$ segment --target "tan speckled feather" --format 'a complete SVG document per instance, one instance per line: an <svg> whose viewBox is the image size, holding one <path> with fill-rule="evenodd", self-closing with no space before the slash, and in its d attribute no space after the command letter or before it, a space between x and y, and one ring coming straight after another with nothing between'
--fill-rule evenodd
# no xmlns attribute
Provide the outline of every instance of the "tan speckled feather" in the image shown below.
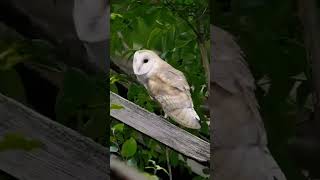
<svg viewBox="0 0 320 180"><path fill-rule="evenodd" d="M156 99L161 105L164 111L167 115L173 119L178 123L186 127L194 129L200 129L199 118L193 107L192 99L190 93L190 88L183 73L175 69L164 61L162 61L161 64L154 75L149 78L146 85L148 90L152 97Z"/></svg>

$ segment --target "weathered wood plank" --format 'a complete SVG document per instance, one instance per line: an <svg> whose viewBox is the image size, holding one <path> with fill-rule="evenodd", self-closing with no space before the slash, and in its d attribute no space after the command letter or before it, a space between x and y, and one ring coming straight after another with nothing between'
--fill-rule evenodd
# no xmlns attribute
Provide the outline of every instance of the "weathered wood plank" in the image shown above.
<svg viewBox="0 0 320 180"><path fill-rule="evenodd" d="M203 162L205 161L209 161L210 157L210 144L207 142L178 127L172 124L166 120L142 108L127 100L112 92L110 92L110 104L115 104L120 105L124 107L123 109L115 110L111 110L110 115L115 118L145 134L176 150L183 154L187 156Z"/></svg>
<svg viewBox="0 0 320 180"><path fill-rule="evenodd" d="M49 119L13 100L1 94L0 95L0 142L5 134L10 133L19 133L26 137L40 141L45 146L31 151L17 150L0 151L0 169L20 179L27 180L89 180L104 180L108 179L109 154L107 149L88 138L82 136L76 132L57 123Z"/></svg>

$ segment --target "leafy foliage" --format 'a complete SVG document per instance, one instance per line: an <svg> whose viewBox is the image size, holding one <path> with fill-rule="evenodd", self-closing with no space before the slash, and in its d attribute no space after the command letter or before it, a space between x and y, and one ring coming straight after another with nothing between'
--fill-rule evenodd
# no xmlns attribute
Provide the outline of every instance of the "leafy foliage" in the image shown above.
<svg viewBox="0 0 320 180"><path fill-rule="evenodd" d="M137 149L137 143L135 139L131 137L131 138L127 140L122 144L121 153L122 156L127 158L131 157L136 153Z"/></svg>
<svg viewBox="0 0 320 180"><path fill-rule="evenodd" d="M18 34L14 30L7 27L0 23L0 93L19 101L45 115L44 111L53 112L50 118L59 122L91 138L106 147L109 133L107 127L108 123L109 111L107 104L109 100L107 97L109 79L102 75L90 75L79 69L67 66L59 60L69 59L68 54L64 54L59 47L54 46L45 40L39 39L29 39ZM29 151L42 148L43 144L36 139L30 138L18 133L7 133L0 141L0 151L23 150ZM0 179L9 179L13 180L14 178L0 171ZM37 109L39 106L44 108ZM44 96L46 98L40 99Z"/></svg>
<svg viewBox="0 0 320 180"><path fill-rule="evenodd" d="M50 48L47 43L39 40L27 40L13 33L8 30L8 32L0 32L1 39L0 44L0 89L1 93L18 100L21 102L25 103L27 102L26 97L24 86L21 78L18 72L14 68L19 64L26 61L33 62L43 62L39 59L45 59L50 56L48 56L48 52Z"/></svg>
<svg viewBox="0 0 320 180"><path fill-rule="evenodd" d="M214 24L232 33L236 38L245 53L257 82L257 95L268 134L269 146L273 155L286 175L288 179L303 179L292 157L289 153L288 141L293 138L297 129L297 123L302 120L300 115L304 112L308 112L312 111L311 91L310 82L310 67L306 58L306 51L304 45L302 28L297 15L297 8L294 1L284 0L285 1L247 0L234 0L224 1L216 0L213 4L213 12Z"/></svg>
<svg viewBox="0 0 320 180"><path fill-rule="evenodd" d="M106 109L108 99L106 95L108 80L104 75L89 75L80 69L68 67L58 60L69 56L60 52L58 47L56 47L47 41L39 39L30 39L22 37L13 30L3 26L0 33L1 40L0 41L0 92L28 105L33 106L37 96L31 95L32 90L46 86L51 83L43 84L39 84L39 80L43 77L35 77L31 74L26 74L29 78L23 78L20 71L21 67L27 63L44 73L44 78L46 75L51 79L57 79L60 86L53 90L54 102L46 101L46 103L54 103L47 107L53 107L53 109L47 110L55 112L54 116L49 117L76 130L102 144L106 146L106 142L108 134L107 121L109 114L109 109ZM43 92L44 94L48 93L47 96L53 96L47 92ZM59 76L63 79L61 82Z"/></svg>
<svg viewBox="0 0 320 180"><path fill-rule="evenodd" d="M201 60L203 59L200 48L206 46L205 53L209 48L209 19L207 5L208 1L183 0L169 1L165 0L155 1L151 0L137 1L113 1L111 4L111 56L113 60L120 59L131 62L133 53L137 50L142 49L150 49L158 53L161 58L165 60L174 67L184 73L192 89L192 96L196 110L200 116L202 128L200 132L196 131L188 130L196 135L209 139L208 118L201 106L207 97L207 83L204 65ZM131 128L118 123L117 121L113 121L111 128L112 132L110 139L112 151L118 154L129 162L128 163L152 174L166 178L168 177L167 156L169 157L170 164L179 175L192 173L184 160L179 158L180 154L170 149L166 155L168 149L160 143L138 132ZM160 115L164 115L159 105L151 99L144 87L125 74L112 73L110 77L110 90L125 97L129 100L146 109ZM137 150L131 157L124 156L122 152L126 152L135 149L133 139L137 142ZM129 141L133 144L130 147L123 145ZM192 177L196 177L193 173Z"/></svg>
<svg viewBox="0 0 320 180"><path fill-rule="evenodd" d="M90 77L83 72L79 70L75 69L68 69L64 74L64 78L63 85L58 94L55 107L57 121L61 122L68 125L68 126L76 129L86 135L102 143L106 138L107 135L106 128L108 125L107 116L108 118L108 113L106 109L108 99L106 97L106 91L107 91L104 78L102 77Z"/></svg>

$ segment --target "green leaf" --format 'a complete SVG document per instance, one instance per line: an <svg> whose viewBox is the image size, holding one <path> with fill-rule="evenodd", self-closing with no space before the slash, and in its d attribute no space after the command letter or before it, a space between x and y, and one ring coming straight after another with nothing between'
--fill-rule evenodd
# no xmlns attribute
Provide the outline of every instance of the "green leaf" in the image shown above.
<svg viewBox="0 0 320 180"><path fill-rule="evenodd" d="M179 161L179 156L177 152L173 151L171 151L170 156L170 164L174 167L176 167L178 165Z"/></svg>
<svg viewBox="0 0 320 180"><path fill-rule="evenodd" d="M114 92L112 93L117 93L118 95L118 89L116 85L114 84L110 84L110 91Z"/></svg>
<svg viewBox="0 0 320 180"><path fill-rule="evenodd" d="M5 51L0 53L0 70L6 70L11 69L17 64L25 60L30 56L21 54L18 53L16 48L19 48L17 47L10 47Z"/></svg>
<svg viewBox="0 0 320 180"><path fill-rule="evenodd" d="M143 175L145 175L148 180L159 180L159 179L156 175L152 175L148 173L143 173Z"/></svg>
<svg viewBox="0 0 320 180"><path fill-rule="evenodd" d="M110 77L110 84L114 84L114 83L119 81L119 78L116 76L114 75Z"/></svg>
<svg viewBox="0 0 320 180"><path fill-rule="evenodd" d="M156 170L160 170L164 171L167 175L169 175L168 171L162 167L158 165L155 166Z"/></svg>
<svg viewBox="0 0 320 180"><path fill-rule="evenodd" d="M166 34L166 50L173 50L175 47L175 37L176 29L174 25L173 27L168 30Z"/></svg>
<svg viewBox="0 0 320 180"><path fill-rule="evenodd" d="M115 110L119 110L125 108L121 105L113 104L111 104L110 109Z"/></svg>
<svg viewBox="0 0 320 180"><path fill-rule="evenodd" d="M161 29L157 28L156 28L152 30L147 41L146 47L152 49L157 49L161 48L161 44L159 43L161 43L162 35L163 34Z"/></svg>
<svg viewBox="0 0 320 180"><path fill-rule="evenodd" d="M136 153L137 149L137 144L135 139L131 138L127 140L126 140L122 146L121 150L121 154L122 156L127 158L131 157Z"/></svg>
<svg viewBox="0 0 320 180"><path fill-rule="evenodd" d="M111 13L111 18L109 19L114 20L117 18L122 18L124 17L120 14L115 13Z"/></svg>
<svg viewBox="0 0 320 180"><path fill-rule="evenodd" d="M123 132L124 128L124 124L123 123L119 123L115 125L112 127L112 129L113 131L118 132Z"/></svg>

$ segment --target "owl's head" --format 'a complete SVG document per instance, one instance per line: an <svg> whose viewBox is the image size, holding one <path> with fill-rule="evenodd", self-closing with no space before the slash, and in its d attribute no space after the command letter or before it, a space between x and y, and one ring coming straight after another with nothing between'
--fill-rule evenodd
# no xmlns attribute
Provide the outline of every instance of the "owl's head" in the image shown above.
<svg viewBox="0 0 320 180"><path fill-rule="evenodd" d="M154 52L150 50L139 50L137 51L136 51L133 57L133 66L134 74L139 75L147 74L148 73L156 66L156 61L161 58Z"/></svg>

